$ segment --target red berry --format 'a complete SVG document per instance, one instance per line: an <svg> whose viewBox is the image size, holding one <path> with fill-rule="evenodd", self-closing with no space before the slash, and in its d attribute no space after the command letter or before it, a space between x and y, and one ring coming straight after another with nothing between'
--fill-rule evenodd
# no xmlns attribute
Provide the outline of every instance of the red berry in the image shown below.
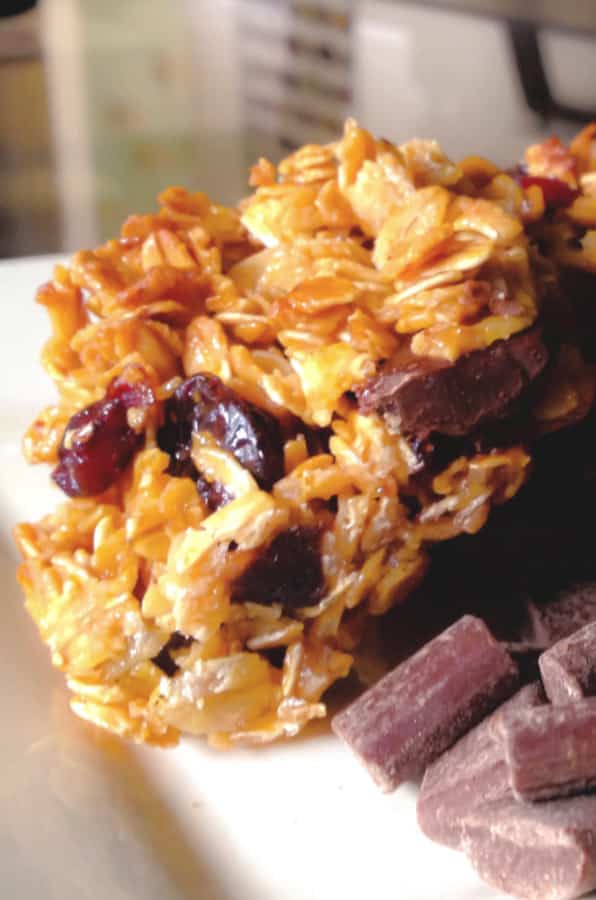
<svg viewBox="0 0 596 900"><path fill-rule="evenodd" d="M572 188L565 182L559 179L541 176L533 176L525 174L521 174L517 176L518 182L523 189L535 185L541 188L546 206L552 208L559 208L569 206L580 192Z"/></svg>
<svg viewBox="0 0 596 900"><path fill-rule="evenodd" d="M74 414L68 422L58 453L59 463L52 473L53 480L70 497L87 497L101 493L113 484L143 443L144 435L136 431L129 425L127 413L130 408L145 408L155 402L151 388L142 383L129 384L115 379L110 385L104 398Z"/></svg>
<svg viewBox="0 0 596 900"><path fill-rule="evenodd" d="M201 431L209 432L221 447L230 451L234 456L253 476L262 488L269 489L283 474L283 442L279 424L273 417L244 400L214 375L201 373L193 376L179 386L166 403L164 424L158 435L159 446L171 456L168 473L180 477L190 477L196 480L199 492L210 508L215 509L232 499L224 485L206 482L197 471L191 458L192 434Z"/></svg>
<svg viewBox="0 0 596 900"><path fill-rule="evenodd" d="M320 550L320 534L316 529L299 526L293 526L276 537L261 557L256 560L234 585L233 600L237 602L248 601L267 605L278 602L290 610L315 604L321 597L324 581Z"/></svg>

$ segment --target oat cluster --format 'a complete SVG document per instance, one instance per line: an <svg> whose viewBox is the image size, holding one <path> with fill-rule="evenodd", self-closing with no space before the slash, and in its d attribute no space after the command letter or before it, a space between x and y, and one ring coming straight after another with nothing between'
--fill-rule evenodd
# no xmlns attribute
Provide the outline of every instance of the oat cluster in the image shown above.
<svg viewBox="0 0 596 900"><path fill-rule="evenodd" d="M465 358L557 318L562 270L596 271L596 126L584 130L568 149L554 139L528 149L524 167L507 173L479 156L452 163L434 141L414 140L398 146L376 139L350 119L340 140L327 146L306 145L277 165L261 159L250 174L254 192L234 209L218 205L202 194L171 187L160 196L157 214L130 216L118 237L95 250L80 251L37 292L53 328L41 358L58 391L58 401L41 412L23 438L27 460L55 466L55 480L71 497L39 523L18 525L15 535L24 559L18 571L28 609L70 688L74 712L125 737L157 744L174 743L181 732L207 735L213 744L258 743L297 733L309 720L325 715L324 691L348 673L366 622L405 598L423 579L431 544L482 528L492 506L511 499L531 473L532 440L583 417L594 401L595 373L572 338L551 342L548 367L506 428L483 443L476 434L445 448L435 435L413 436L392 416L359 404L358 397L384 372L429 365L443 372Z"/></svg>

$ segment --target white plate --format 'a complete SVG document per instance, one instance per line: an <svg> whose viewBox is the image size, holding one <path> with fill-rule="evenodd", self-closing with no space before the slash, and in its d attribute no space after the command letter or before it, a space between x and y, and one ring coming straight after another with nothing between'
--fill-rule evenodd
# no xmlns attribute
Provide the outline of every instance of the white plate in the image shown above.
<svg viewBox="0 0 596 900"><path fill-rule="evenodd" d="M415 819L415 788L406 785L391 796L381 795L348 752L329 733L326 724L293 741L257 750L213 752L200 740L185 739L176 750L162 751L124 744L72 716L62 677L51 669L48 654L24 611L14 576L16 557L9 532L16 521L47 512L60 496L48 484L47 470L27 468L20 455L20 433L53 392L37 361L47 330L45 311L33 304L34 288L50 276L53 259L45 258L0 263L2 326L0 365L0 682L3 692L0 731L0 896L9 900L238 900L435 900L485 900L498 896L479 882L462 856L429 842L418 830Z"/></svg>

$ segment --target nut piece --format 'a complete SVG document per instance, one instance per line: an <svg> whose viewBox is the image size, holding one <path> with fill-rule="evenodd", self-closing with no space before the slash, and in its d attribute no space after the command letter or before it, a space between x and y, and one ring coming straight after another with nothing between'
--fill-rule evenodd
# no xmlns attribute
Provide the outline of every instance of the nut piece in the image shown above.
<svg viewBox="0 0 596 900"><path fill-rule="evenodd" d="M360 759L382 790L391 791L403 782L421 774L428 765L515 689L518 679L517 668L508 653L493 637L480 619L466 615L386 676L333 719L332 727Z"/></svg>

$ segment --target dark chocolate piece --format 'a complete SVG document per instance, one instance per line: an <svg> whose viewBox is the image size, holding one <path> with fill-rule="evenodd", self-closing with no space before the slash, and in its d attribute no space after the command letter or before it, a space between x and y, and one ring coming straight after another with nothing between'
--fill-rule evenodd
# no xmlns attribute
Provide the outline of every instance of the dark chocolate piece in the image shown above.
<svg viewBox="0 0 596 900"><path fill-rule="evenodd" d="M553 704L563 704L596 694L596 622L591 622L556 644L539 657L539 666L546 693Z"/></svg>
<svg viewBox="0 0 596 900"><path fill-rule="evenodd" d="M580 793L596 785L596 697L560 706L545 705L538 708L506 711L500 716L497 729L509 770L510 781L515 797L521 800L540 800Z"/></svg>
<svg viewBox="0 0 596 900"><path fill-rule="evenodd" d="M433 840L454 848L460 848L462 833L462 821L466 814L476 807L512 796L508 769L501 744L494 733L500 716L506 711L531 708L546 702L541 685L536 682L521 689L492 714L469 732L427 768L422 783L417 802L418 823L426 836Z"/></svg>
<svg viewBox="0 0 596 900"><path fill-rule="evenodd" d="M391 791L404 781L420 775L427 765L515 690L518 678L517 668L504 648L495 640L482 621L472 616L465 616L384 677L332 720L332 727L365 765L376 782L384 791Z"/></svg>
<svg viewBox="0 0 596 900"><path fill-rule="evenodd" d="M519 646L531 649L544 650L548 649L558 642L568 637L588 623L596 621L596 581L588 581L563 587L554 597L540 604L531 599L526 602L526 624L520 635ZM510 649L516 649L516 645L512 644Z"/></svg>
<svg viewBox="0 0 596 900"><path fill-rule="evenodd" d="M468 814L463 825L463 848L480 877L498 889L515 896L532 900L570 900L596 888L596 795L538 803L521 803L509 800L475 809Z"/></svg>
<svg viewBox="0 0 596 900"><path fill-rule="evenodd" d="M452 436L467 435L483 423L498 420L508 413L527 387L545 368L549 356L539 329L535 327L506 340L497 341L485 349L466 354L453 363L426 358L413 358L404 365L397 362L394 369L390 366L362 386L358 392L359 405L362 413L379 412L384 415L399 432L420 440L434 432Z"/></svg>

